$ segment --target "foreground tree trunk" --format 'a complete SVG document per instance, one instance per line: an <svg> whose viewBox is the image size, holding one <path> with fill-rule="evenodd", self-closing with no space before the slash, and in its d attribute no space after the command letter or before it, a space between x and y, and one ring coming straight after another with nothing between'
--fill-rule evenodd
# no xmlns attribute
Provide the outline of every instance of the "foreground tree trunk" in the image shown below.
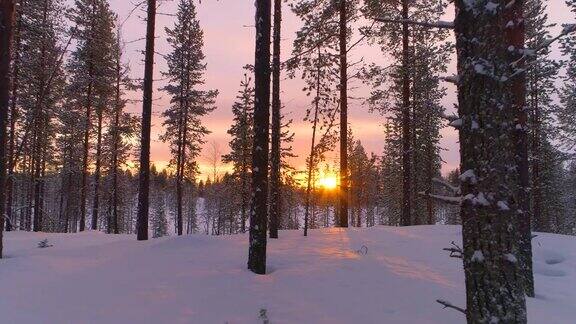
<svg viewBox="0 0 576 324"><path fill-rule="evenodd" d="M522 1L511 2L502 0L490 3L490 8L484 1L474 2L457 0L455 24L458 56L458 93L460 126L461 182L463 200L461 210L463 242L463 259L466 283L467 302L466 313L468 323L527 323L522 267L522 229L526 217L524 185L527 177L522 162L525 142L521 139L526 132L524 114L520 112L524 94L525 82L519 66L512 64L523 55L523 36Z"/></svg>
<svg viewBox="0 0 576 324"><path fill-rule="evenodd" d="M281 138L281 121L280 81L281 73L280 65L281 37L281 25L282 17L281 0L274 0L274 26L272 76L273 80L272 89L272 133L271 137L272 143L271 147L270 202L270 238L278 238L278 229L281 216Z"/></svg>
<svg viewBox="0 0 576 324"><path fill-rule="evenodd" d="M9 105L10 83L10 66L12 46L12 40L15 6L14 1L10 0L1 0L0 9L0 101L0 195L3 199L0 199L0 259L3 255L3 237L5 206L5 201L7 166L6 162L7 126Z"/></svg>
<svg viewBox="0 0 576 324"><path fill-rule="evenodd" d="M249 250L248 269L257 274L266 274L266 256L268 209L268 167L269 133L270 97L270 55L271 25L271 0L256 0L256 38L255 61L255 91L254 126L254 137L252 153L252 198L250 215Z"/></svg>
<svg viewBox="0 0 576 324"><path fill-rule="evenodd" d="M156 5L156 0L148 0L147 27L145 61L145 69L143 99L142 124L140 160L139 185L138 201L137 224L137 240L148 240L148 234L149 196L150 168L150 148L151 126L153 83L154 53Z"/></svg>
<svg viewBox="0 0 576 324"><path fill-rule="evenodd" d="M348 192L349 188L348 175L348 158L347 154L348 132L347 110L348 106L347 101L348 97L347 90L348 83L347 66L347 0L340 0L339 40L340 62L340 192L339 227L348 227Z"/></svg>

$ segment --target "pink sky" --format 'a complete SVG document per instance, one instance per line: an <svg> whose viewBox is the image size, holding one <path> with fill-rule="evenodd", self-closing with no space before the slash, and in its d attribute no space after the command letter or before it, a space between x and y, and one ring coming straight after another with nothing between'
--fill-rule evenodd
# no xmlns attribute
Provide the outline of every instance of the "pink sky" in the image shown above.
<svg viewBox="0 0 576 324"><path fill-rule="evenodd" d="M207 137L207 141L216 143L223 153L227 153L229 137L226 132L232 121L231 106L235 98L243 72L242 67L246 64L252 64L254 59L254 29L248 26L254 25L254 0L205 0L197 6L199 19L205 34L205 51L208 67L206 75L207 88L219 89L220 93L217 99L217 109L211 115L204 118L204 123L213 132ZM293 129L296 133L294 147L298 158L293 159L292 164L298 168L303 168L311 134L309 124L302 121L306 109L310 103L310 99L301 91L303 85L300 79L283 81L282 100L285 106L285 113L294 120ZM349 121L356 138L360 139L369 152L381 153L384 139L382 124L384 120L383 116L371 113L358 99L351 102ZM153 127L152 160L164 165L170 158L167 145L158 140L158 135L162 132L161 120L158 116L168 105L169 99L166 94L157 91L155 94ZM458 153L457 134L448 127L442 130L443 138L441 144L443 148L444 172L456 168L459 162ZM283 27L282 49L284 58L289 57L295 32L299 27L299 21L288 9L285 4ZM144 13L140 11L127 20L123 28L124 39L128 42L142 38L145 32ZM143 74L143 68L141 51L144 47L144 41L138 41L126 45L126 57L130 62L133 76L141 78ZM159 15L157 19L157 33L156 52L163 54L169 53L170 49L166 42L164 28L172 26L174 17L167 15ZM570 14L561 0L548 0L550 18L552 22L570 22ZM109 0L112 8L118 13L121 21L125 18L133 7L132 3L126 0ZM362 46L353 55L357 58L362 56L369 60L377 59L382 57L378 49ZM443 101L448 112L452 112L455 99L455 88L449 85L447 97ZM157 12L167 14L175 13L178 0L163 3ZM155 75L157 80L161 78L160 72L166 69L166 64L162 56L156 55ZM356 97L366 94L368 90L364 85L356 84L360 88L351 94ZM210 145L206 145L200 164L207 164L207 157ZM328 155L328 163L337 163L337 151ZM141 103L129 106L131 112L137 113L141 112ZM448 8L447 18L453 17L452 8ZM159 89L163 82L156 82L154 88ZM141 94L134 94L134 98L141 98ZM451 63L450 74L455 69Z"/></svg>

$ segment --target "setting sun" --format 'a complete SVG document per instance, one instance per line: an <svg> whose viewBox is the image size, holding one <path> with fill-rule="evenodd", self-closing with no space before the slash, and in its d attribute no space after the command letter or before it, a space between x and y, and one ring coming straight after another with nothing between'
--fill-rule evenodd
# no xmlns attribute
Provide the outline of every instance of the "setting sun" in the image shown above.
<svg viewBox="0 0 576 324"><path fill-rule="evenodd" d="M330 176L324 176L319 179L318 180L318 186L322 187L326 189L334 189L337 187L338 183L337 177L332 175Z"/></svg>

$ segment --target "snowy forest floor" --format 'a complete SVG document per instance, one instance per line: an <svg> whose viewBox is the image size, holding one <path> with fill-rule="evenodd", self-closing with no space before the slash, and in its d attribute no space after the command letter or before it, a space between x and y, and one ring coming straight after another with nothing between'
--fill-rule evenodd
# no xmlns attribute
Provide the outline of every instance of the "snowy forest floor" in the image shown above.
<svg viewBox="0 0 576 324"><path fill-rule="evenodd" d="M463 314L442 307L434 301L442 298L462 307L466 304L461 260L448 257L442 249L460 241L460 228L456 226L422 226L404 228L380 227L365 229L333 229L313 230L307 239L298 231L281 231L279 240L270 240L268 257L269 275L257 276L246 270L247 236L241 235L216 237L200 235L154 239L138 243L133 236L88 232L80 234L55 234L14 232L6 233L6 258L0 261L0 312L3 323L262 323L265 316L272 323L465 323ZM576 237L541 234L534 239L535 271L537 297L528 300L529 323L574 323L576 313ZM47 238L52 247L39 249L38 242Z"/></svg>

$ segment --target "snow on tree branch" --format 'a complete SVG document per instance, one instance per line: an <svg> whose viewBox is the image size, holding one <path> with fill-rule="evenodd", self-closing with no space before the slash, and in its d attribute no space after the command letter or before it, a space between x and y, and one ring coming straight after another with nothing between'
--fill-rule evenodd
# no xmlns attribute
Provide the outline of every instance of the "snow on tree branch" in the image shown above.
<svg viewBox="0 0 576 324"><path fill-rule="evenodd" d="M448 76L440 77L439 79L450 83L457 84L458 84L459 80L459 76L457 75L450 75L452 76Z"/></svg>
<svg viewBox="0 0 576 324"><path fill-rule="evenodd" d="M449 204L456 205L460 205L463 200L463 197L459 196L449 196L437 195L424 192L420 192L417 194L424 196Z"/></svg>
<svg viewBox="0 0 576 324"><path fill-rule="evenodd" d="M449 29L454 29L454 22L445 21L427 22L416 21L404 19L392 19L382 17L378 17L373 19L380 22L389 23L406 23L410 25L414 25L432 28Z"/></svg>
<svg viewBox="0 0 576 324"><path fill-rule="evenodd" d="M524 49L523 54L519 59L511 63L510 66L514 68L519 64L524 61L529 57L535 56L538 52L551 46L555 42L561 38L570 34L576 32L576 24L562 24L563 28L561 32L555 37L546 39L539 45L532 49ZM519 68L507 79L510 80L517 76L526 72L528 68ZM534 64L533 61L528 64Z"/></svg>
<svg viewBox="0 0 576 324"><path fill-rule="evenodd" d="M455 186L447 182L442 179L438 178L433 178L432 181L441 185L452 191L455 195L459 195L460 193L460 188L459 186Z"/></svg>

